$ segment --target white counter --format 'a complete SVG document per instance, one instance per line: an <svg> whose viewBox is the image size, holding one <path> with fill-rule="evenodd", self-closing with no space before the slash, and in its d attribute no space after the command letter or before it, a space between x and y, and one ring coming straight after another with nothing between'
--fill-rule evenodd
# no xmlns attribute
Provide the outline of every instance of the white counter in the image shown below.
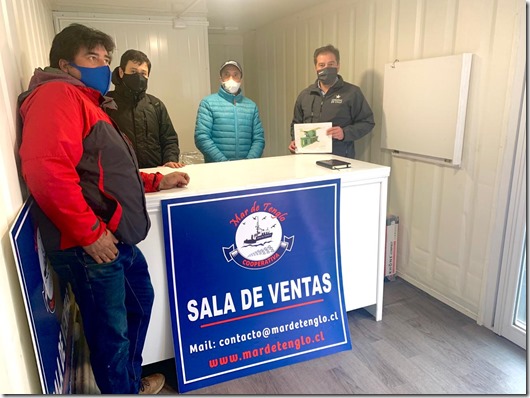
<svg viewBox="0 0 530 398"><path fill-rule="evenodd" d="M341 181L340 216L340 241L344 296L347 311L365 307L378 321L382 319L385 235L387 196L387 182L390 171L389 167L328 155L300 154L229 162L190 165L178 170L190 174L190 184L185 188L178 188L146 194L146 202L152 225L147 238L138 245L147 259L155 293L155 299L152 316L143 353L144 365L174 357L172 333L167 284L163 230L160 201L164 199L243 190L323 180L340 177ZM351 162L351 169L331 170L315 165L316 160L335 158ZM165 174L176 170L163 167L142 170L148 172L158 171Z"/></svg>

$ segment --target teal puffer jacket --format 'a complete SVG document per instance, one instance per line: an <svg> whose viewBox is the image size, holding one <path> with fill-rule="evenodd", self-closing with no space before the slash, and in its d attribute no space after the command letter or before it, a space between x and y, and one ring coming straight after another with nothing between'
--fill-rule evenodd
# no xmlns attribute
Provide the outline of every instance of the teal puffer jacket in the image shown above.
<svg viewBox="0 0 530 398"><path fill-rule="evenodd" d="M241 90L237 95L229 94L221 87L217 94L213 94L206 97L200 103L196 119L195 136L195 144L204 156L206 162L215 162L244 159L257 158L261 157L265 144L263 129L257 106L253 101L243 96Z"/></svg>

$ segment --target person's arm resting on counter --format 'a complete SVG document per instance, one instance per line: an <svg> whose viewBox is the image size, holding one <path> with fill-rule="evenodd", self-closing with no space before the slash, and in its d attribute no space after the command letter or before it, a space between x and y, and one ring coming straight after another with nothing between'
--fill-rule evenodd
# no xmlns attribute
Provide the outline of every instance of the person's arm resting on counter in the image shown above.
<svg viewBox="0 0 530 398"><path fill-rule="evenodd" d="M185 187L189 183L190 179L189 174L182 172L176 171L165 175L159 172L155 173L150 173L140 172L140 174L144 183L145 192L148 193L166 189Z"/></svg>

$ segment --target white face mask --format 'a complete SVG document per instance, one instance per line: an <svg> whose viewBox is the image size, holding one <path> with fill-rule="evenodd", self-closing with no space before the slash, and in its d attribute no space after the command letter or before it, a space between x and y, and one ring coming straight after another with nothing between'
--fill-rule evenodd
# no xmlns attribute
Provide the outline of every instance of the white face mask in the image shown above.
<svg viewBox="0 0 530 398"><path fill-rule="evenodd" d="M242 83L234 81L231 77L230 79L224 82L222 82L222 85L223 87L228 93L235 94L237 93Z"/></svg>

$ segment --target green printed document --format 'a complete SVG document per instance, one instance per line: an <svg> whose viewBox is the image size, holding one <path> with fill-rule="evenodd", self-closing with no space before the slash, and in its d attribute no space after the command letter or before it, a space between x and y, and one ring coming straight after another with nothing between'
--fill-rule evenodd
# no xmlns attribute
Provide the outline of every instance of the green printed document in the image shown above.
<svg viewBox="0 0 530 398"><path fill-rule="evenodd" d="M296 147L296 153L332 153L332 138L326 134L327 130L332 127L332 122L325 122L323 123L310 123L294 124L294 132Z"/></svg>

